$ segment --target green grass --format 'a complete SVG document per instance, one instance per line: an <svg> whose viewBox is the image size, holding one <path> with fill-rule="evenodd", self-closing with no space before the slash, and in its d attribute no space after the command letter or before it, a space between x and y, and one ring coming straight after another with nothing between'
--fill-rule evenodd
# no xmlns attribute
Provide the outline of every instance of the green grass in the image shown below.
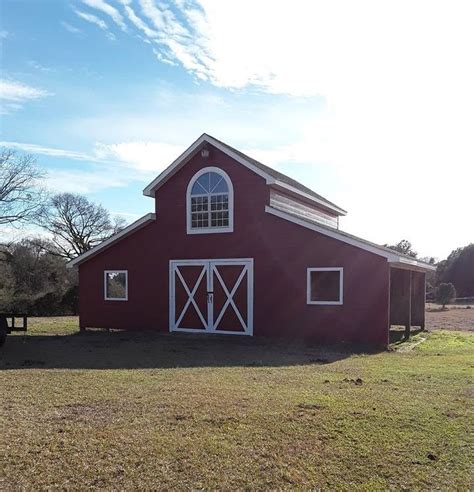
<svg viewBox="0 0 474 492"><path fill-rule="evenodd" d="M470 406L474 334L457 332L437 332L417 335L428 339L410 351L372 354L352 354L312 344L256 339L92 332L78 335L76 318L32 319L30 334L11 336L0 352L0 489L79 488L201 488L222 489L237 488L266 489L270 488L407 489L469 489L473 454L470 437L473 421Z"/></svg>

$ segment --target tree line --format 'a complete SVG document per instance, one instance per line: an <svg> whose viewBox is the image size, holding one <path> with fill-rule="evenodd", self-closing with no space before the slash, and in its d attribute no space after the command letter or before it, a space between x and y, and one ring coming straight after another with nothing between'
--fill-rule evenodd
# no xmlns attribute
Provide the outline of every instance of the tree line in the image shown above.
<svg viewBox="0 0 474 492"><path fill-rule="evenodd" d="M410 242L406 240L403 240L394 245L384 245L391 249L436 266L436 271L427 273L427 295L429 299L435 300L444 306L452 301L456 298L474 298L474 242L464 247L458 248L451 252L447 259L438 262L432 257L419 257L418 253L414 250Z"/></svg>
<svg viewBox="0 0 474 492"><path fill-rule="evenodd" d="M34 157L5 148L0 151L0 226L15 227L22 224L36 225L45 234L9 242L0 237L0 311L23 312L34 315L77 314L78 284L77 272L66 269L66 262L89 250L123 228L125 224L122 218L112 218L109 213L102 205L93 203L80 194L68 193L50 194L41 186L44 177ZM445 260L438 262L436 272L427 276L428 292L434 296L442 284L453 284L458 297L474 297L474 243L455 250ZM403 240L396 244L385 246L432 264L436 264L435 258L420 258L409 241Z"/></svg>
<svg viewBox="0 0 474 492"><path fill-rule="evenodd" d="M124 219L118 217L112 218L107 210L101 205L93 203L80 194L68 193L50 194L42 186L44 176L33 156L16 152L11 149L1 149L0 154L0 226L9 226L13 228L23 224L36 226L45 233L17 241L0 240L0 312L18 312L36 315L77 314L78 283L77 272L66 269L66 262L89 250L124 227Z"/></svg>

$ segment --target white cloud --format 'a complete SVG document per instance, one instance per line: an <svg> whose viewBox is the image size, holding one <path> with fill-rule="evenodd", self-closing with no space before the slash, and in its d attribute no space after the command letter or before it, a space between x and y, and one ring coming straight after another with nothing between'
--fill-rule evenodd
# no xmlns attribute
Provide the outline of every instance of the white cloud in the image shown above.
<svg viewBox="0 0 474 492"><path fill-rule="evenodd" d="M101 19L94 15L86 13L81 11L75 10L76 15L82 19L97 26L104 31L107 36L110 40L115 40L116 38L114 34L110 31L107 24Z"/></svg>
<svg viewBox="0 0 474 492"><path fill-rule="evenodd" d="M111 144L96 143L95 152L100 159L117 160L124 165L137 171L148 175L157 174L160 172L179 156L185 149L184 147L161 142L151 142L136 141Z"/></svg>
<svg viewBox="0 0 474 492"><path fill-rule="evenodd" d="M36 61L34 60L29 60L27 63L28 66L40 72L49 73L57 71L54 68L42 65Z"/></svg>
<svg viewBox="0 0 474 492"><path fill-rule="evenodd" d="M113 172L113 169L85 170L55 170L49 173L44 185L52 191L60 192L64 192L85 193L83 194L93 193L107 189L125 187L129 185L130 181L130 176L117 172Z"/></svg>
<svg viewBox="0 0 474 492"><path fill-rule="evenodd" d="M62 21L61 24L63 27L65 29L70 32L74 34L78 34L82 33L82 30L64 21Z"/></svg>
<svg viewBox="0 0 474 492"><path fill-rule="evenodd" d="M5 30L1 30L0 33L0 39L7 39L9 36L9 32Z"/></svg>
<svg viewBox="0 0 474 492"><path fill-rule="evenodd" d="M0 146L5 147L21 150L28 153L35 154L45 155L53 157L63 157L75 160L82 160L87 161L96 160L95 156L90 155L80 152L70 150L47 147L35 144L9 141L0 141Z"/></svg>
<svg viewBox="0 0 474 492"><path fill-rule="evenodd" d="M155 38L159 36L158 32L150 28L140 17L136 15L135 11L130 7L128 3L124 3L124 9L131 23L141 31L149 38Z"/></svg>
<svg viewBox="0 0 474 492"><path fill-rule="evenodd" d="M472 209L472 183L474 179L474 90L474 64L470 63L474 41L472 0L447 3L434 0L383 2L372 0L326 2L313 0L258 2L251 0L152 1L139 0L132 16L125 8L128 19L147 40L158 59L167 63L178 63L196 77L240 94L246 88L276 95L287 95L295 99L295 107L284 107L280 113L267 107L263 109L273 117L261 120L261 108L233 115L234 124L224 111L206 120L193 105L193 122L177 115L164 130L151 116L134 115L124 127L136 141L152 139L160 132L160 142L176 141L176 136L163 137L164 132L175 133L179 127L184 146L192 128L195 134L217 127L216 136L247 149L256 157L304 180L308 185L350 211L341 224L351 231L379 242L395 241L405 236L423 253L441 256L459 245L473 240L464 211ZM298 122L301 106L320 95L328 104ZM96 118L97 132L109 127ZM324 183L324 172L335 179L335 183ZM129 0L122 0L122 6L132 8Z"/></svg>
<svg viewBox="0 0 474 492"><path fill-rule="evenodd" d="M0 147L12 148L36 155L42 155L55 158L63 158L75 161L82 161L108 168L113 167L114 171L128 173L129 169L139 173L135 179L146 179L159 173L181 154L185 149L184 147L167 143L150 141L134 141L108 144L97 142L90 152L82 152L73 150L47 147L35 144L9 141L0 141ZM57 176L57 170L53 173Z"/></svg>
<svg viewBox="0 0 474 492"><path fill-rule="evenodd" d="M122 15L116 8L110 5L103 0L81 0L84 4L90 7L98 10L102 12L111 17L114 22L125 32L127 28Z"/></svg>
<svg viewBox="0 0 474 492"><path fill-rule="evenodd" d="M26 84L12 80L0 79L0 99L16 103L43 98L52 95L52 94L45 90L26 85Z"/></svg>

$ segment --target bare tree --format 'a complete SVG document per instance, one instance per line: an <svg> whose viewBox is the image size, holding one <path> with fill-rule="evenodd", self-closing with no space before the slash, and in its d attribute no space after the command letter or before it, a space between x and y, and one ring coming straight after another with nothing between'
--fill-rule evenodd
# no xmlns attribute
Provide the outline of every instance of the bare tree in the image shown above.
<svg viewBox="0 0 474 492"><path fill-rule="evenodd" d="M62 193L53 196L41 213L38 224L51 234L51 240L44 243L44 248L51 253L68 259L72 259L87 251L123 228L125 221L121 218L111 219L108 211L102 206L91 202L82 195L70 193Z"/></svg>
<svg viewBox="0 0 474 492"><path fill-rule="evenodd" d="M26 154L20 154L11 149L3 148L0 151L0 225L10 224L14 224L22 222L32 221L37 218L43 204L46 195L39 185L40 180L44 177L44 173L40 171L33 156Z"/></svg>

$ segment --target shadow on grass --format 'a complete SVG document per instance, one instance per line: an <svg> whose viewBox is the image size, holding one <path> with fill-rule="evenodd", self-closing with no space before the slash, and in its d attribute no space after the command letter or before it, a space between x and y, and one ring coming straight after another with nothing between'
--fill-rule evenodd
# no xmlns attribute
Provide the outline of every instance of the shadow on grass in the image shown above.
<svg viewBox="0 0 474 492"><path fill-rule="evenodd" d="M374 353L367 347L359 347L340 345L322 345L309 342L267 339L256 337L251 338L210 335L170 334L89 331L85 333L76 333L68 335L43 335L11 336L0 350L0 370L17 369L44 368L105 369L218 367L249 366L282 366L312 364L328 364L349 357L355 353Z"/></svg>
<svg viewBox="0 0 474 492"><path fill-rule="evenodd" d="M389 333L389 341L390 345L395 344L399 344L409 340L405 340L405 327L396 327L391 327ZM412 328L410 332L410 336L416 335L424 331L424 330L418 327Z"/></svg>

